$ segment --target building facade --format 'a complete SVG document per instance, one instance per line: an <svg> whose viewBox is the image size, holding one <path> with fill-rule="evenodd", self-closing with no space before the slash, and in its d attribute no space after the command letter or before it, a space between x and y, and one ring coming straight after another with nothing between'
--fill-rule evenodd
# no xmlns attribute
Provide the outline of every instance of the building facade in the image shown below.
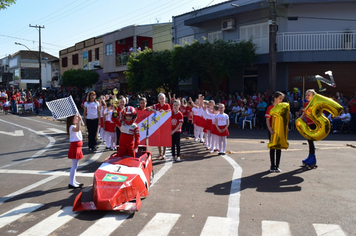
<svg viewBox="0 0 356 236"><path fill-rule="evenodd" d="M103 90L110 90L116 87L123 92L128 92L128 81L124 74L127 69L127 63L130 55L146 48L146 47L155 51L164 50L172 50L172 33L171 29L172 25L171 23L161 23L163 24L139 25L133 25L108 33L103 36L104 55L103 72L107 75L108 79L103 81L101 85Z"/></svg>
<svg viewBox="0 0 356 236"><path fill-rule="evenodd" d="M97 37L94 37L77 43L73 46L62 50L59 53L60 58L59 59L59 83L60 85L61 77L64 72L70 69L96 70L100 76L102 70L103 64L103 39L102 35ZM102 79L102 77L99 78Z"/></svg>
<svg viewBox="0 0 356 236"><path fill-rule="evenodd" d="M9 87L24 89L35 89L39 87L40 79L39 66L38 51L21 50L16 53L12 55L2 59L2 79L3 87L11 88ZM45 52L41 52L41 83L42 81L41 87L47 87L51 86L52 76L52 69L51 65L49 61L58 58Z"/></svg>
<svg viewBox="0 0 356 236"><path fill-rule="evenodd" d="M203 36L212 41L217 39L239 41L252 39L257 46L258 58L253 68L245 68L239 73L231 77L222 89L228 92L239 91L251 92L256 91L263 91L269 89L269 61L270 53L269 46L270 34L269 29L274 14L276 20L277 29L276 38L276 90L288 91L295 87L302 88L318 88L317 82L312 78L302 81L306 76L320 75L326 78L325 71L332 71L336 84L336 88L326 87L328 92L342 91L346 94L350 95L356 91L356 87L351 85L356 84L353 69L356 65L356 22L353 15L356 10L355 1L309 0L240 0L238 1L229 1L173 17L173 43L183 46L185 42L190 43L194 40L199 40L203 42ZM275 7L270 11L270 2L275 2Z"/></svg>
<svg viewBox="0 0 356 236"><path fill-rule="evenodd" d="M6 57L5 57L0 60L0 86L2 89L6 88L6 89L10 87L9 85L10 79L11 79L13 75L9 70L9 60L10 56Z"/></svg>

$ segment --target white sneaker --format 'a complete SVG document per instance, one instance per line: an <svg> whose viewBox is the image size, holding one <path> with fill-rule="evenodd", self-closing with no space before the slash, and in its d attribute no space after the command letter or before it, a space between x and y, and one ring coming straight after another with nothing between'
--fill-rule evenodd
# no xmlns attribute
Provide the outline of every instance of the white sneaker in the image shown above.
<svg viewBox="0 0 356 236"><path fill-rule="evenodd" d="M181 161L179 155L175 160L176 162L180 162Z"/></svg>
<svg viewBox="0 0 356 236"><path fill-rule="evenodd" d="M337 130L334 130L333 133L337 133Z"/></svg>
<svg viewBox="0 0 356 236"><path fill-rule="evenodd" d="M199 140L196 138L193 140L196 142Z"/></svg>

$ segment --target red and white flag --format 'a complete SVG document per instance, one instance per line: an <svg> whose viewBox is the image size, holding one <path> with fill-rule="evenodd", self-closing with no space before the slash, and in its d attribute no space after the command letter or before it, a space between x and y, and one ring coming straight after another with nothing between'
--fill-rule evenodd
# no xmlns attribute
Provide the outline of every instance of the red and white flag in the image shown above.
<svg viewBox="0 0 356 236"><path fill-rule="evenodd" d="M156 146L171 147L171 134L170 136L171 128L171 111L167 112L158 112L154 113L154 112L143 111L137 110L137 119L136 121L139 127L140 133L140 145L146 145L146 139L148 136L148 145L152 146Z"/></svg>

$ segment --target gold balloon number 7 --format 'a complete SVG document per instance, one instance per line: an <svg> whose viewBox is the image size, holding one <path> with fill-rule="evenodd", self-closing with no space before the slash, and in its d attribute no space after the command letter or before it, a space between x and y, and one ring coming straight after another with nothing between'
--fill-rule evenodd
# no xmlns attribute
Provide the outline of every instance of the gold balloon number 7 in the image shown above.
<svg viewBox="0 0 356 236"><path fill-rule="evenodd" d="M323 113L324 109L330 113L335 117L340 115L343 109L343 107L339 104L333 100L321 95L315 94L312 99L307 106L304 111L307 116L315 123L317 129L311 129L306 122L299 118L296 121L296 127L300 134L309 140L318 141L324 139L329 133L331 129L331 124L329 120Z"/></svg>

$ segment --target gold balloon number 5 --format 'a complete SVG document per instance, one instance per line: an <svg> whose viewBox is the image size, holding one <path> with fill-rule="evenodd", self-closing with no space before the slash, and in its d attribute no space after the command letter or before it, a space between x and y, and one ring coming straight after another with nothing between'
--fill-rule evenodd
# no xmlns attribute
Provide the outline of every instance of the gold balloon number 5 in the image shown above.
<svg viewBox="0 0 356 236"><path fill-rule="evenodd" d="M289 143L287 142L288 128L290 109L289 103L287 103L283 102L278 104L270 110L270 116L272 116L272 128L274 132L269 143L268 144L268 148L271 149L286 149L289 147Z"/></svg>
<svg viewBox="0 0 356 236"><path fill-rule="evenodd" d="M296 127L300 134L309 140L318 141L324 139L329 133L331 129L331 124L329 120L323 113L324 109L330 113L335 117L340 115L343 109L343 107L339 104L333 100L321 95L315 94L312 99L307 106L304 111L307 116L315 123L317 129L311 129L302 119L298 118L296 121Z"/></svg>

